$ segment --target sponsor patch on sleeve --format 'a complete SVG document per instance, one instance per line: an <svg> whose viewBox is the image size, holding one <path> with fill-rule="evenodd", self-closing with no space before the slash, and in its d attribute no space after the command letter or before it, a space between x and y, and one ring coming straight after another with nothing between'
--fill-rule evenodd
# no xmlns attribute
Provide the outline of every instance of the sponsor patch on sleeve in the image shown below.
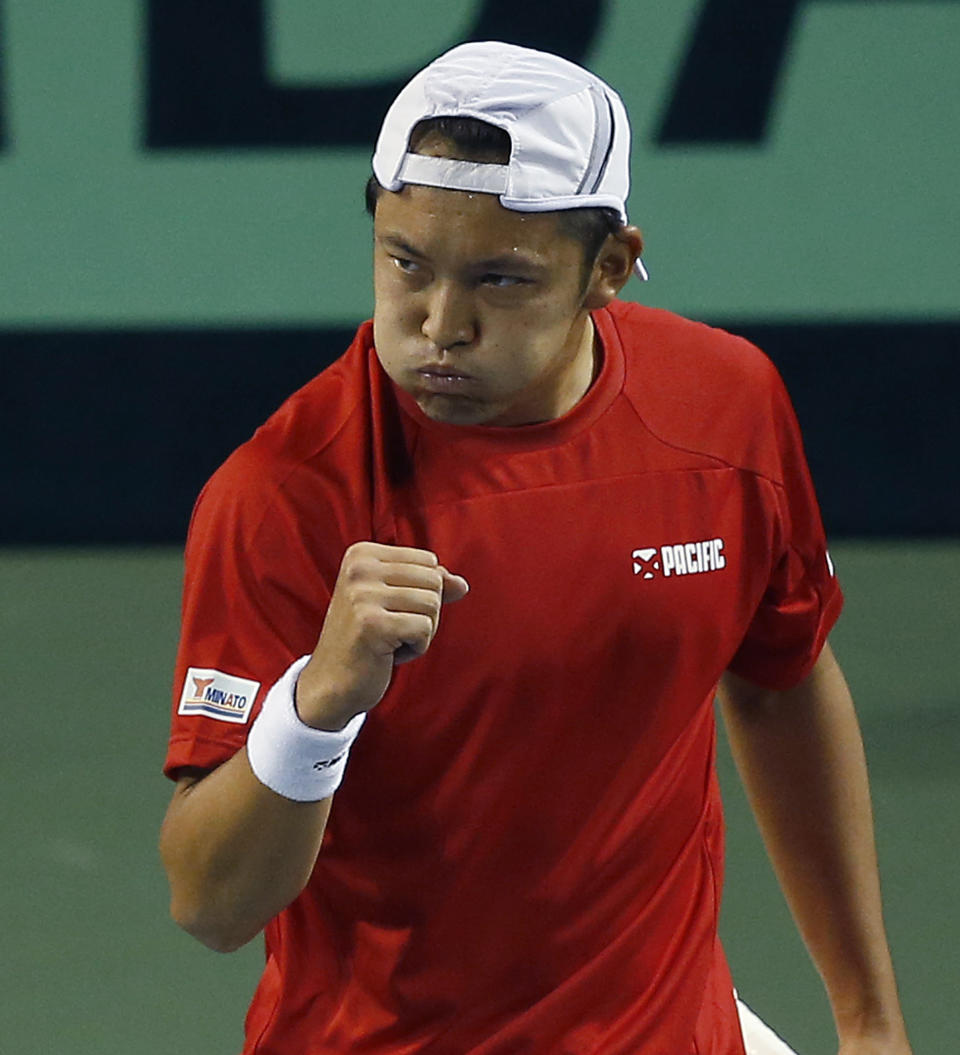
<svg viewBox="0 0 960 1055"><path fill-rule="evenodd" d="M235 676L213 669L189 667L187 671L177 713L183 715L205 716L228 722L243 724L247 722L261 682Z"/></svg>

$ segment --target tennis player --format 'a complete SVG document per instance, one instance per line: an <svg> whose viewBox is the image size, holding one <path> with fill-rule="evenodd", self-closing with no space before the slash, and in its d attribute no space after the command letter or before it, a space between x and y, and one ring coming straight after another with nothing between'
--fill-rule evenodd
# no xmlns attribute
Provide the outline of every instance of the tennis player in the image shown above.
<svg viewBox="0 0 960 1055"><path fill-rule="evenodd" d="M444 54L405 86L384 119L366 195L374 220L374 311L343 356L293 396L214 475L199 498L189 532L182 625L167 772L177 783L161 836L175 919L208 947L229 952L265 932L266 964L246 1021L245 1054L274 1055L744 1055L779 1055L790 1050L737 1001L717 930L723 871L723 824L715 768L714 700L718 690L743 779L787 898L828 991L842 1055L909 1055L882 919L864 756L850 694L827 640L842 604L792 408L775 369L758 349L729 333L618 298L633 271L644 277L641 234L627 219L629 123L619 96L598 77L558 57L500 43L472 43Z"/></svg>

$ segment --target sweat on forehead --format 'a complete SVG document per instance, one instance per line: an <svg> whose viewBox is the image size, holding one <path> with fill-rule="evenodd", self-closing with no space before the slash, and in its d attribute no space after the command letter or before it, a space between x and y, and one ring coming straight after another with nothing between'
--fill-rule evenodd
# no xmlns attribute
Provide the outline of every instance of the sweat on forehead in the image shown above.
<svg viewBox="0 0 960 1055"><path fill-rule="evenodd" d="M619 218L613 210L590 209L570 210L547 213L523 213L503 208L493 195L408 185L393 193L387 193L371 178L367 196L368 212L379 219L381 214L376 202L382 197L392 201L433 202L446 213L448 224L452 215L460 216L461 222L489 226L492 221L504 221L503 236L510 241L508 248L512 251L528 253L534 243L552 242L559 238L573 243L578 249L582 281L586 282L601 248L609 235L620 228ZM391 208L391 218L398 214ZM485 206L482 213L477 204Z"/></svg>

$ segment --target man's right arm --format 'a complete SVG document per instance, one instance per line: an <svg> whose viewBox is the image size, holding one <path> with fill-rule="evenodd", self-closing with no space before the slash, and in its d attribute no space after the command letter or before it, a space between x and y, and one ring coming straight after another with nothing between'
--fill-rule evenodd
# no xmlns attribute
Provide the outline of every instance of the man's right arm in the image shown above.
<svg viewBox="0 0 960 1055"><path fill-rule="evenodd" d="M171 916L189 933L215 951L233 951L252 939L269 921L300 894L313 871L333 798L304 802L287 798L264 785L254 774L245 748L213 771L182 770L161 831L160 848L171 887ZM469 586L461 577L449 573L429 551L362 542L350 547L344 556L316 648L299 676L294 699L298 718L305 726L333 732L341 730L355 715L373 709L385 693L395 665L426 653L437 631L442 605L465 597Z"/></svg>
<svg viewBox="0 0 960 1055"><path fill-rule="evenodd" d="M213 772L185 771L179 779L162 826L160 847L171 890L171 915L181 927L211 949L230 953L250 941L272 918L298 896L308 881L320 846L333 798L312 802L297 802L283 797L262 784L253 773L244 748Z"/></svg>

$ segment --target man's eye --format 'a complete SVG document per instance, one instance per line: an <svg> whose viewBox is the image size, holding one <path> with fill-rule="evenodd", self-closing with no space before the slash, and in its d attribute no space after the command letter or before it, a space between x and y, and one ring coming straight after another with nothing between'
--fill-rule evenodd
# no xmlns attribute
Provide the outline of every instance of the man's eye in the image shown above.
<svg viewBox="0 0 960 1055"><path fill-rule="evenodd" d="M527 280L518 276L505 275L496 273L490 273L482 276L481 281L483 284L492 286L496 288L505 288L525 284Z"/></svg>
<svg viewBox="0 0 960 1055"><path fill-rule="evenodd" d="M393 256L392 258L397 268L404 273L411 274L416 272L419 268L419 264L416 262L407 258Z"/></svg>

